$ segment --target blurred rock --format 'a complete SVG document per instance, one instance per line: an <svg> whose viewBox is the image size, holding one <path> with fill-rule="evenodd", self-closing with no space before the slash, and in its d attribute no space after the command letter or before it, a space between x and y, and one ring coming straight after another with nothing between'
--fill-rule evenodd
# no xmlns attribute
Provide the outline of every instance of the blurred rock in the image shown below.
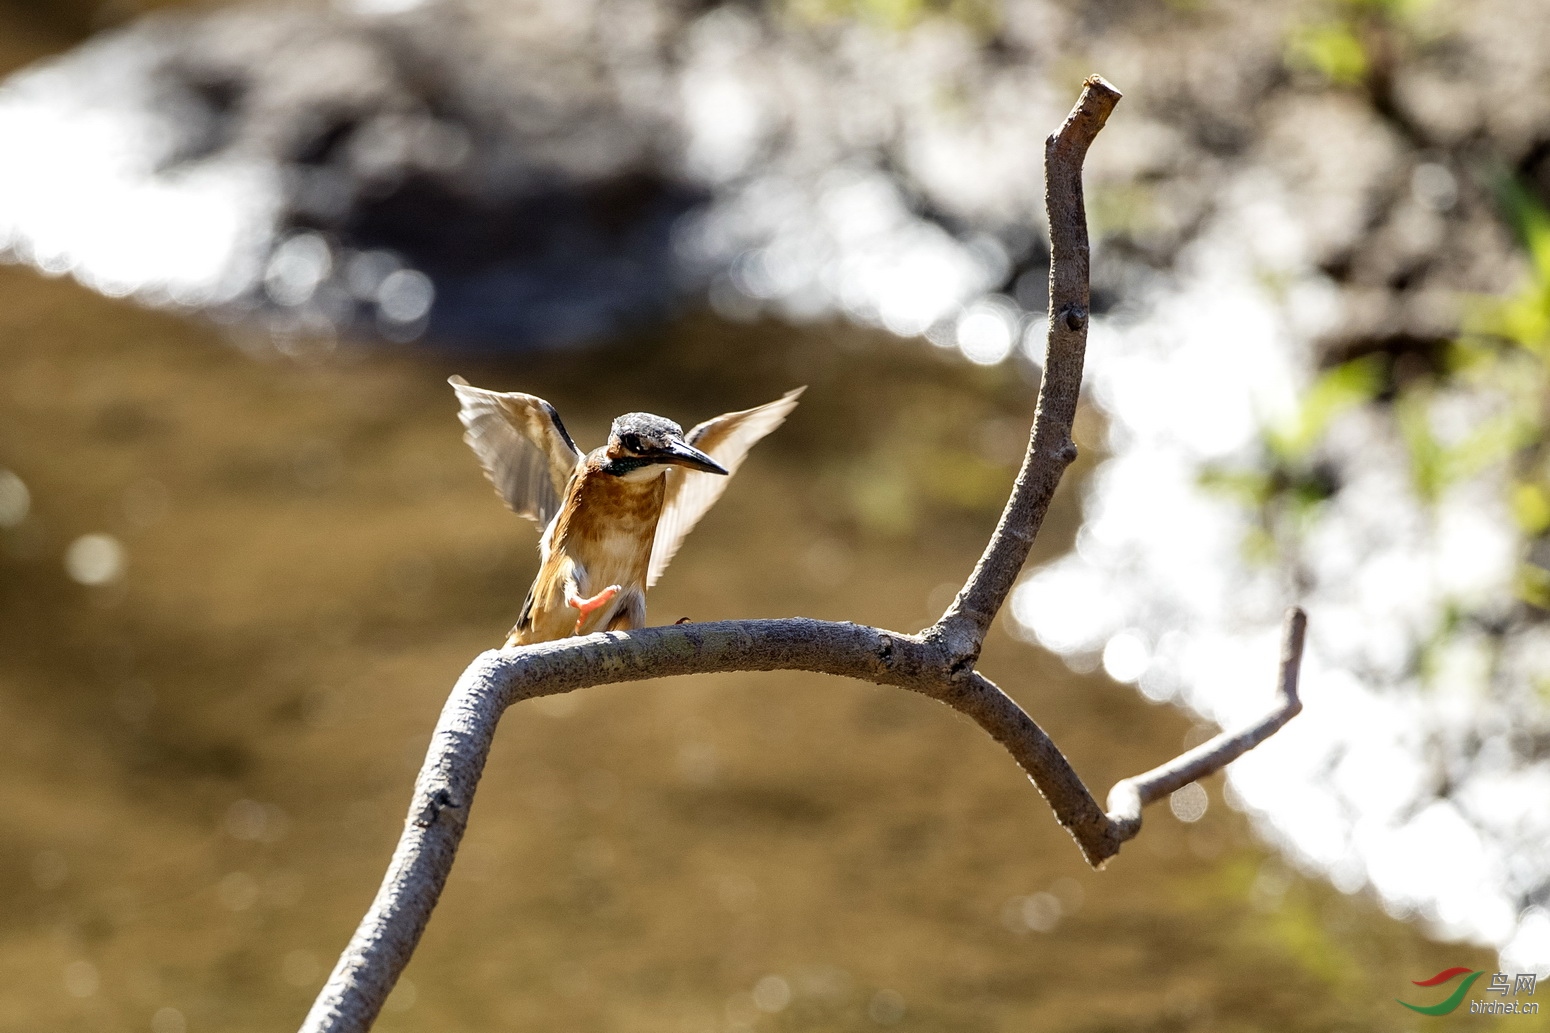
<svg viewBox="0 0 1550 1033"><path fill-rule="evenodd" d="M1310 224L1308 259L1329 273L1354 315L1330 343L1346 351L1447 333L1457 291L1496 287L1517 261L1490 199L1490 170L1516 168L1550 188L1550 107L1532 87L1550 68L1533 19L1501 2L1374 23L1365 82L1336 87L1287 59L1300 26L1318 14L1292 5L1220 3L1184 16L1123 4L1098 19L1043 0L1005 4L997 21L922 17L903 27L802 17L782 5L464 0L343 0L330 6L253 6L146 20L12 80L0 101L0 122L25 144L0 225L15 254L108 291L262 316L281 337L343 329L401 340L422 336L516 347L588 340L703 298L733 316L769 308L793 318L838 314L908 335L933 330L949 345L964 306L996 292L1042 308L1041 144L1073 98L1073 53L1128 91L1121 124L1091 155L1088 178L1103 247L1144 267L1167 269L1234 183L1261 174L1285 191ZM1134 293L1134 276L1112 261L1099 266L1099 308ZM174 255L125 261L123 236L160 237ZM85 195L104 199L95 219L63 218ZM138 132L93 131L87 113Z"/></svg>

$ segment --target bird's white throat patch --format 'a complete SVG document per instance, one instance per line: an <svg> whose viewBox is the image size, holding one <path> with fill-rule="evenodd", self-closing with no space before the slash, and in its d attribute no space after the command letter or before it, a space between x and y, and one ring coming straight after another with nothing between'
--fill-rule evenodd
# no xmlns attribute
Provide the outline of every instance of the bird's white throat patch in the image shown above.
<svg viewBox="0 0 1550 1033"><path fill-rule="evenodd" d="M644 483L666 475L669 468L668 464L656 463L651 463L620 475L620 479L628 483Z"/></svg>

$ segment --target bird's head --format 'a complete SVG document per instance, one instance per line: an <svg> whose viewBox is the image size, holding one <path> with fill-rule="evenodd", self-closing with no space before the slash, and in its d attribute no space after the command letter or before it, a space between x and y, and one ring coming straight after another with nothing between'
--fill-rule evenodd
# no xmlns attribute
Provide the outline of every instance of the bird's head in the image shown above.
<svg viewBox="0 0 1550 1033"><path fill-rule="evenodd" d="M676 465L699 471L725 475L730 472L711 457L688 443L681 428L675 423L662 417L646 413L629 413L616 418L613 423L606 451L610 471L622 476L627 474L648 475L665 471L667 466Z"/></svg>

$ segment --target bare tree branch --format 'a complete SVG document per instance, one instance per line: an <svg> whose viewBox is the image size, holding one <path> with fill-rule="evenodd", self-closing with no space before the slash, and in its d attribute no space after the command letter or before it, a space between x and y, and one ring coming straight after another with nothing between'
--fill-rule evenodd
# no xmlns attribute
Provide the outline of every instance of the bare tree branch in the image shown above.
<svg viewBox="0 0 1550 1033"><path fill-rule="evenodd" d="M1224 732L1169 762L1143 774L1122 780L1111 789L1108 799L1108 819L1124 839L1132 838L1140 829L1142 807L1221 769L1277 731L1302 710L1298 690L1299 676L1306 629L1306 615L1299 607L1288 610L1284 624L1276 707L1261 720L1237 732Z"/></svg>
<svg viewBox="0 0 1550 1033"><path fill-rule="evenodd" d="M1142 806L1220 768L1271 734L1298 712L1297 681L1305 622L1299 610L1289 617L1281 671L1281 702L1274 714L1241 733L1219 737L1163 766L1114 786L1107 815L1051 739L1016 702L973 668L985 633L1022 567L1060 476L1076 454L1070 438L1084 359L1088 296L1088 246L1081 197L1081 167L1086 150L1121 95L1096 75L1088 80L1074 111L1047 145L1046 173L1052 244L1049 342L1043 384L1028 453L1000 523L971 578L941 621L916 636L853 624L795 618L686 624L588 636L483 654L463 673L444 707L418 778L404 828L381 888L302 1025L302 1033L357 1033L368 1030L414 950L446 883L499 719L509 704L586 687L685 674L769 670L814 671L918 691L969 717L1009 751L1035 784L1092 866L1100 867L1140 830Z"/></svg>
<svg viewBox="0 0 1550 1033"><path fill-rule="evenodd" d="M1082 378L1090 308L1089 273L1090 252L1083 196L1082 169L1087 149L1123 95L1100 76L1089 76L1077 103L1060 129L1046 140L1045 195L1051 246L1047 338L1043 374L1029 448L998 524L975 570L933 631L964 670L976 663L986 633L1022 569L1063 473L1078 455L1071 436Z"/></svg>

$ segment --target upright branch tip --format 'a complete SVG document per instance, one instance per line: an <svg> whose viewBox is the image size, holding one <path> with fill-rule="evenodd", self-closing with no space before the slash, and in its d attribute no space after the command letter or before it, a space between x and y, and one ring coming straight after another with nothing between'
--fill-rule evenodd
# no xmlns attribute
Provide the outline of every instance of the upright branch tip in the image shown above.
<svg viewBox="0 0 1550 1033"><path fill-rule="evenodd" d="M1049 310L1044 368L1031 438L1018 476L995 530L972 574L945 613L927 632L964 671L977 659L986 634L1020 573L1063 473L1075 454L1068 450L1083 372L1086 339L1090 321L1089 241L1082 187L1083 165L1088 148L1123 95L1101 76L1091 74L1062 126L1048 139L1045 157L1045 203L1051 246Z"/></svg>

